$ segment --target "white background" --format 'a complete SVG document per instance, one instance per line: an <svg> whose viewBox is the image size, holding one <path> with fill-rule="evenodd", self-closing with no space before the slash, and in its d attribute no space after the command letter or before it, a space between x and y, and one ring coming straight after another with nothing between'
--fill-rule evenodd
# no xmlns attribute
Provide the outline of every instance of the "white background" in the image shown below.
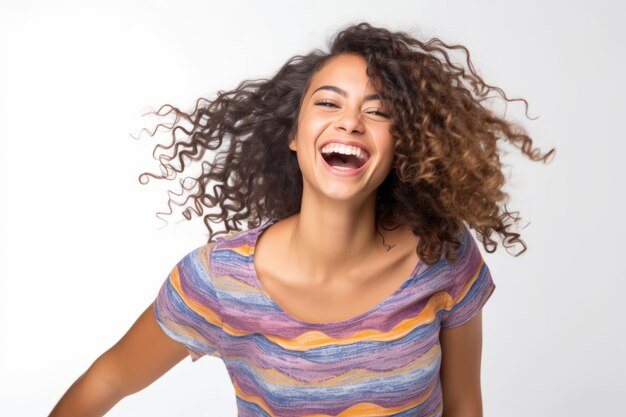
<svg viewBox="0 0 626 417"><path fill-rule="evenodd" d="M624 6L612 1L313 1L221 2L198 1L2 2L0 8L0 133L1 145L0 414L4 416L44 416L95 358L114 344L152 301L171 267L185 254L206 241L206 230L199 219L187 223L178 210L163 223L154 214L167 211L167 188L178 192L178 182L154 181L142 186L136 178L144 171L159 173L158 164L150 155L155 144L168 142L168 137L132 139L144 127L154 127L154 120L140 115L167 102L189 110L197 98L235 87L243 79L270 77L290 56L326 46L326 39L346 24L361 21L468 46L473 63L487 83L502 87L509 96L528 99L532 121L523 118L524 104L510 104L506 116L523 123L541 151L558 148L551 164L532 162L513 149L506 157L512 176L507 189L512 197L509 208L520 211L527 252L516 258L500 247L492 255L482 251L498 289L484 308L482 383L485 417L617 415L623 403L625 364L623 297L624 293L624 126ZM148 388L119 402L109 416L236 416L234 388L221 361L207 356L194 364L187 358Z"/></svg>

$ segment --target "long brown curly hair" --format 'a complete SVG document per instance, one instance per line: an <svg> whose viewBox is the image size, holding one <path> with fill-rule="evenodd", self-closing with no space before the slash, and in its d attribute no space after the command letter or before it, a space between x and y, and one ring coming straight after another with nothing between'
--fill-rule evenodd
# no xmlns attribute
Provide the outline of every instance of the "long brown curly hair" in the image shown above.
<svg viewBox="0 0 626 417"><path fill-rule="evenodd" d="M164 153L158 156L163 177L145 172L138 177L142 184L148 183L148 177L172 180L193 162L200 162L202 171L181 181L181 196L188 190L189 196L178 206L185 206L191 198L195 209L188 207L182 213L190 221L192 211L203 218L208 231L208 242L216 235L242 230L238 226L245 219L248 228L256 227L270 218L281 219L300 212L303 182L295 153L288 148L288 140L295 135L301 102L312 77L330 58L342 53L357 53L368 61L367 75L381 87L381 99L388 104L392 121L391 132L395 141L395 158L392 170L377 190L376 209L376 226L407 223L419 240L416 253L427 265L437 262L445 251L447 260L455 260L463 224L476 231L487 252L495 252L498 243L490 237L494 231L500 235L504 246L520 241L525 252L526 246L519 234L507 229L521 219L505 208L509 195L502 190L505 183L498 142L508 141L532 160L546 162L555 149L543 155L532 147L532 141L523 128L496 115L482 103L493 90L508 102L519 100L528 105L525 99L509 99L501 89L485 83L475 71L466 48L461 45L448 45L436 37L424 43L405 32L393 32L364 22L344 28L330 40L328 52L316 49L305 55L296 55L289 59L271 79L246 80L230 91L219 91L213 100L200 98L189 113L167 103L150 114L160 117L173 115L175 120L168 124L159 123L149 135L153 136L160 127L171 130L172 142L169 146L157 145L155 149L173 150L171 155ZM448 52L453 50L461 50L466 54L467 67L453 63ZM209 222L224 224L224 230L214 232ZM203 158L207 150L214 152L212 162ZM170 164L175 158L180 166Z"/></svg>

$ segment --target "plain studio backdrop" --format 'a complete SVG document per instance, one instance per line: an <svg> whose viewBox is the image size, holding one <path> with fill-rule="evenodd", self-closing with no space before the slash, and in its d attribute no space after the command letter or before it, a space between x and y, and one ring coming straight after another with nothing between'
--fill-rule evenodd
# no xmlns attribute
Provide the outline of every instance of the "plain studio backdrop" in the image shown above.
<svg viewBox="0 0 626 417"><path fill-rule="evenodd" d="M161 173L151 153L156 143L169 143L168 134L134 140L142 127L154 128L156 120L140 115L167 102L189 111L198 97L212 97L217 90L233 89L241 80L271 77L289 57L326 45L326 40L345 24L363 21L467 46L476 69L486 82L503 88L508 96L528 99L530 120L524 118L524 103L509 103L506 116L523 124L541 151L558 148L551 164L532 162L508 145L509 208L521 213L520 232L529 249L517 258L500 245L494 254L479 245L498 288L483 310L482 390L485 417L617 415L623 402L625 365L623 295L625 291L624 232L624 95L624 5L609 1L318 1L201 1L3 2L0 11L1 264L0 295L0 414L4 416L44 416L95 358L116 343L155 297L171 268L184 254L206 242L207 232L201 220L185 221L176 205L164 223L155 213L167 211L167 189L178 192L180 180L138 183L141 172ZM236 416L235 393L222 361L206 356L194 365L188 357L148 388L119 402L109 416Z"/></svg>

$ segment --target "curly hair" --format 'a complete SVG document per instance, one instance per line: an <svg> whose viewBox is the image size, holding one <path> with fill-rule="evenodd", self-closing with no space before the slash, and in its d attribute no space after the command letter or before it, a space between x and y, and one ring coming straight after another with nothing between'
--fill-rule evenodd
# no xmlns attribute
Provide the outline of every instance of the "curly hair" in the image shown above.
<svg viewBox="0 0 626 417"><path fill-rule="evenodd" d="M300 212L303 182L295 153L288 148L288 141L295 133L301 104L312 77L331 57L346 53L356 53L367 59L367 76L379 86L381 99L388 104L392 121L391 132L395 142L395 155L392 169L376 192L376 225L408 224L415 235L420 237L416 250L419 258L429 265L437 262L444 252L449 261L455 261L463 224L476 231L487 252L495 252L498 243L490 237L494 231L500 235L504 246L520 241L524 252L527 248L519 233L507 229L521 219L505 208L509 195L502 190L505 182L497 141L508 141L532 160L546 162L555 149L543 155L532 147L532 141L523 128L499 117L482 103L493 90L508 102L519 100L528 105L525 99L509 99L500 88L486 84L474 69L467 49L461 45L448 45L436 37L424 43L404 31L394 32L362 22L345 28L330 39L327 53L319 49L290 58L271 79L244 80L232 91L219 91L213 100L200 98L190 113L168 104L150 113L159 117L174 115L174 121L169 124L159 123L149 135L153 136L160 127L171 130L172 142L169 146L157 145L155 149L173 150L171 155L163 153L158 158L163 177L145 172L138 177L141 184L148 183L147 177L172 180L192 162L200 161L202 169L197 176L189 176L179 182L182 189L190 192L181 207L192 199L196 210L186 207L182 214L189 221L193 210L199 217L209 208L203 219L208 231L208 242L218 235L240 230L239 225L245 219L249 228L256 227L269 218L281 219ZM452 62L448 52L461 49L466 54L467 68ZM209 222L224 224L225 230L214 232ZM206 150L214 151L212 162L203 159ZM170 164L177 158L180 168ZM191 186L185 186L185 180L191 180Z"/></svg>

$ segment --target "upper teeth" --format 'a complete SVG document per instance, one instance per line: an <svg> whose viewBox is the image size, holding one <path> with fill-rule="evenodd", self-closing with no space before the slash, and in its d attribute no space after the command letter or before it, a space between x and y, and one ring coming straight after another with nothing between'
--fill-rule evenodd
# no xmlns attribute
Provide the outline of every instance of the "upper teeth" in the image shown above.
<svg viewBox="0 0 626 417"><path fill-rule="evenodd" d="M362 149L356 146L347 145L334 143L331 143L324 146L321 150L322 154L336 153L340 153L346 155L354 155L361 160L365 161L368 157L366 152Z"/></svg>

